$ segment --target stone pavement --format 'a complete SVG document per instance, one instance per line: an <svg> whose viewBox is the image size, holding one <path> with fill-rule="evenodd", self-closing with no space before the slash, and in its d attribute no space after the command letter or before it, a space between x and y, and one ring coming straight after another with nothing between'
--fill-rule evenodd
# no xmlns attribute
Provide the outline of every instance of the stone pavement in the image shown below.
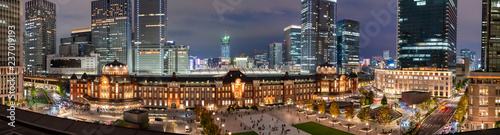
<svg viewBox="0 0 500 135"><path fill-rule="evenodd" d="M284 121L278 120L278 119L267 114L257 114L253 115L247 115L239 118L249 127L253 127L251 129L257 133L261 135L311 135L294 127L289 124L285 123ZM274 131L271 129L276 128ZM287 130L289 131L285 133L284 131L288 131ZM259 129L260 126L260 131Z"/></svg>

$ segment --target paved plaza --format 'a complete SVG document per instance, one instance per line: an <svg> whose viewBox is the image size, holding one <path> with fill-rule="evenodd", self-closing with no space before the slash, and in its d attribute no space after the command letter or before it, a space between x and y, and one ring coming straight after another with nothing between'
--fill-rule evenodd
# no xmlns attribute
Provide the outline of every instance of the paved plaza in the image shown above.
<svg viewBox="0 0 500 135"><path fill-rule="evenodd" d="M278 119L267 114L254 114L256 115L252 115L244 116L240 118L247 126L251 127L252 130L262 135L311 135L307 133L298 129L283 121L279 120Z"/></svg>

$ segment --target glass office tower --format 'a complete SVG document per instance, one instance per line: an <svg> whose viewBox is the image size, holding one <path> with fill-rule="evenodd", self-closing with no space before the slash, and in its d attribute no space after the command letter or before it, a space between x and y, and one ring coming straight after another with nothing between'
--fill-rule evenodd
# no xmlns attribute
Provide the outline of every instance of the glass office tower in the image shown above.
<svg viewBox="0 0 500 135"><path fill-rule="evenodd" d="M91 2L92 12L91 18L92 36L92 43L96 48L96 53L100 54L99 63L99 69L101 69L105 64L113 62L115 59L120 62L126 64L132 63L131 37L131 25L132 21L131 14L131 0L97 0ZM129 68L130 70L134 68Z"/></svg>
<svg viewBox="0 0 500 135"><path fill-rule="evenodd" d="M481 67L488 72L500 72L500 30L497 28L500 27L500 0L483 0L482 19L482 30L481 53Z"/></svg>
<svg viewBox="0 0 500 135"><path fill-rule="evenodd" d="M337 22L337 29L336 34L337 32L337 67L338 73L343 73L343 74L352 72L357 73L360 64L359 61L359 52L360 30L360 26L358 21L357 21L346 19L342 20Z"/></svg>
<svg viewBox="0 0 500 135"><path fill-rule="evenodd" d="M221 57L224 58L230 58L230 38L226 33L222 39L221 37Z"/></svg>
<svg viewBox="0 0 500 135"><path fill-rule="evenodd" d="M301 54L301 26L297 25L290 25L284 29L284 35L285 61L288 65L300 64Z"/></svg>
<svg viewBox="0 0 500 135"><path fill-rule="evenodd" d="M35 75L46 74L46 63L47 55L52 54L56 54L56 4L51 2L47 0L32 0L25 3L25 37L26 39L24 44L25 58L25 66L27 74L31 75Z"/></svg>
<svg viewBox="0 0 500 135"><path fill-rule="evenodd" d="M282 67L283 63L283 47L282 43L278 43L274 42L274 43L269 44L269 63L270 61L269 67L272 69L278 69Z"/></svg>
<svg viewBox="0 0 500 135"><path fill-rule="evenodd" d="M301 0L301 13L302 17L301 19L302 47L301 51L302 55L301 64L301 68L304 70L315 70L317 66L327 63L336 64L335 27L336 18L337 2L336 0Z"/></svg>
<svg viewBox="0 0 500 135"><path fill-rule="evenodd" d="M0 2L0 8L3 12L0 12L0 27L3 27L0 30L0 39L3 39L0 43L0 64L0 84L0 104L5 105L9 101L19 100L23 99L23 95L24 89L23 80L23 22L22 24L23 6L22 8L24 2L21 0L4 0ZM8 81L13 80L15 81Z"/></svg>
<svg viewBox="0 0 500 135"><path fill-rule="evenodd" d="M457 21L457 0L398 0L398 26L397 55L400 68L435 68L445 70L456 65Z"/></svg>
<svg viewBox="0 0 500 135"><path fill-rule="evenodd" d="M134 17L134 44L133 48L134 50L133 57L134 62L133 67L133 71L138 74L160 74L164 73L164 61L162 56L166 55L163 50L163 49L167 43L167 1L163 0L135 0Z"/></svg>

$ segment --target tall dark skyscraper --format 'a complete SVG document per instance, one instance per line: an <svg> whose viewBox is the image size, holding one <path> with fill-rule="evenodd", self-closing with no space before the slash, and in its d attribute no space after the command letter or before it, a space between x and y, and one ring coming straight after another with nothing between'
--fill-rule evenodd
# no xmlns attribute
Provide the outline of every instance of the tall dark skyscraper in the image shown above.
<svg viewBox="0 0 500 135"><path fill-rule="evenodd" d="M10 100L18 100L23 99L23 89L24 85L23 80L23 26L22 22L23 8L22 6L24 2L21 0L4 0L0 2L0 8L2 12L0 12L0 27L3 27L0 30L0 49L0 70L0 91L0 104L4 105ZM10 82L11 78L15 82ZM12 99L11 95L15 95ZM16 88L11 90L11 87Z"/></svg>
<svg viewBox="0 0 500 135"><path fill-rule="evenodd" d="M92 39L92 43L96 48L96 53L100 54L99 63L99 69L101 69L105 64L113 62L115 59L120 62L127 64L132 64L131 35L131 25L132 21L131 14L131 0L95 0L97 1L92 1L91 6L92 16L91 14ZM130 70L134 68L129 68Z"/></svg>
<svg viewBox="0 0 500 135"><path fill-rule="evenodd" d="M483 0L482 12L482 30L481 53L481 68L485 69L488 72L500 72L500 30L497 28L500 27L500 5L499 7L500 0Z"/></svg>
<svg viewBox="0 0 500 135"><path fill-rule="evenodd" d="M71 37L61 38L60 41L60 45L78 44L92 44L92 40L91 27L85 27L81 28L77 28L73 29L72 28Z"/></svg>
<svg viewBox="0 0 500 135"><path fill-rule="evenodd" d="M224 37L221 38L221 57L224 58L231 58L230 53L230 37L226 34L225 33Z"/></svg>
<svg viewBox="0 0 500 135"><path fill-rule="evenodd" d="M442 69L446 69L456 65L457 21L457 0L398 0L398 26L397 55L400 68L407 68L428 67Z"/></svg>
<svg viewBox="0 0 500 135"><path fill-rule="evenodd" d="M285 58L285 62L287 62L287 64L300 64L301 54L301 26L295 25L290 25L284 29L284 41L285 55L284 53Z"/></svg>
<svg viewBox="0 0 500 135"><path fill-rule="evenodd" d="M357 73L360 64L359 61L359 50L360 30L360 26L358 21L357 21L346 19L342 20L337 22L337 32L336 30L337 38L337 67L341 67L342 68L337 68L339 74L340 73L347 73L347 74L352 72Z"/></svg>
<svg viewBox="0 0 500 135"><path fill-rule="evenodd" d="M269 67L273 69L279 69L283 64L283 44L281 43L275 43L277 42L269 44Z"/></svg>
<svg viewBox="0 0 500 135"><path fill-rule="evenodd" d="M335 28L337 4L337 0L301 0L301 13L302 17L301 21L302 45L302 50L301 68L305 70L315 70L316 66L324 64L327 62L331 64L336 64L336 51L335 38L336 40Z"/></svg>
<svg viewBox="0 0 500 135"><path fill-rule="evenodd" d="M134 33L133 60L134 58L133 70L135 73L142 74L160 74L164 73L164 65L165 61L163 56L165 55L164 49L167 43L167 0L135 0L134 17Z"/></svg>
<svg viewBox="0 0 500 135"><path fill-rule="evenodd" d="M47 55L56 53L56 4L51 2L47 0L32 0L25 3L25 37L26 39L24 44L25 58L25 66L27 74L33 75L46 73L46 61Z"/></svg>

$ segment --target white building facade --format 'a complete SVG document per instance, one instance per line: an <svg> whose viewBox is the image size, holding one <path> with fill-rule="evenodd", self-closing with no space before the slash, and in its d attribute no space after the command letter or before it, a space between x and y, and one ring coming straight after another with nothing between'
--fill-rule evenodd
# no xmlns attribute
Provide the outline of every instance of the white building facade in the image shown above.
<svg viewBox="0 0 500 135"><path fill-rule="evenodd" d="M400 94L406 91L417 91L430 92L431 96L440 97L449 97L452 95L453 85L453 73L450 71L422 71L400 70L391 70L375 69L375 87L382 89L386 93L396 94Z"/></svg>

